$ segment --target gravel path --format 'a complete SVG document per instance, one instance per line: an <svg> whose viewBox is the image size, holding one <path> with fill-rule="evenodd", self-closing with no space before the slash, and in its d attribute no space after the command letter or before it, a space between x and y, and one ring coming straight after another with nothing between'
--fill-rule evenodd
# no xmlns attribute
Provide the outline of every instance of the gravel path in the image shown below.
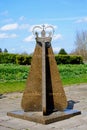
<svg viewBox="0 0 87 130"><path fill-rule="evenodd" d="M81 84L79 85L74 85L67 87L69 86L64 87L67 98L67 100L71 100L75 102L74 107L74 109L79 110L80 110L82 114L80 115L75 116L71 118L61 121L53 123L47 125L43 125L41 124L28 121L7 116L7 112L16 110L20 110L21 108L21 103L22 93L15 93L5 94L0 96L0 130L83 130L87 130L87 84Z"/></svg>

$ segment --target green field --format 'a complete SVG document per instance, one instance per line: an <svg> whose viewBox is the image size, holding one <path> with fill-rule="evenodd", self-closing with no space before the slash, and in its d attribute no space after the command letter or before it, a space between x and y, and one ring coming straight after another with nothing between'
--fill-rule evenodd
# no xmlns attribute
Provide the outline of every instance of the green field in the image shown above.
<svg viewBox="0 0 87 130"><path fill-rule="evenodd" d="M30 70L30 66L15 65L13 64L0 64L0 93L17 92L15 91L21 92L23 91L26 83L26 78L27 80L28 73ZM74 84L87 83L87 64L81 64L79 65L59 65L58 67L60 74L63 85L69 85Z"/></svg>

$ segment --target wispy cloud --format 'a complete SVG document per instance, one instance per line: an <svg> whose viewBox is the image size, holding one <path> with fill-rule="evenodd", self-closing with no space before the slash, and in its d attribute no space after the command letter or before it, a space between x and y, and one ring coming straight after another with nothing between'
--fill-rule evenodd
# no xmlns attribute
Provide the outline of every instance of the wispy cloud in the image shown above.
<svg viewBox="0 0 87 130"><path fill-rule="evenodd" d="M3 31L14 30L18 28L18 24L16 23L12 23L14 24L7 24L1 27L0 30Z"/></svg>
<svg viewBox="0 0 87 130"><path fill-rule="evenodd" d="M82 17L84 18L81 18L75 21L77 23L82 23L87 22L87 17Z"/></svg>
<svg viewBox="0 0 87 130"><path fill-rule="evenodd" d="M56 40L62 39L62 35L60 34L55 34L53 37L53 41Z"/></svg>
<svg viewBox="0 0 87 130"><path fill-rule="evenodd" d="M12 53L15 53L16 49L17 48L12 48L8 50Z"/></svg>
<svg viewBox="0 0 87 130"><path fill-rule="evenodd" d="M1 31L6 31L19 29L27 29L28 30L30 26L29 24L21 24L19 25L18 23L14 23L12 24L6 24L0 28Z"/></svg>
<svg viewBox="0 0 87 130"><path fill-rule="evenodd" d="M0 39L4 39L11 38L16 38L18 36L15 34L10 34L4 33L0 33Z"/></svg>
<svg viewBox="0 0 87 130"><path fill-rule="evenodd" d="M25 16L20 16L19 19L21 21L25 20L26 19Z"/></svg>
<svg viewBox="0 0 87 130"><path fill-rule="evenodd" d="M61 48L62 47L53 47L53 51L56 53L58 53Z"/></svg>
<svg viewBox="0 0 87 130"><path fill-rule="evenodd" d="M21 29L29 29L30 25L28 24L21 24L21 26L20 24L18 28Z"/></svg>
<svg viewBox="0 0 87 130"><path fill-rule="evenodd" d="M34 38L35 40L34 35L31 35L27 37L22 41L27 42L31 42L35 41Z"/></svg>
<svg viewBox="0 0 87 130"><path fill-rule="evenodd" d="M27 37L22 41L27 42L31 42L35 41L35 39L34 35L31 35ZM54 41L61 39L62 39L62 35L60 34L55 34L53 37L53 41L56 40Z"/></svg>

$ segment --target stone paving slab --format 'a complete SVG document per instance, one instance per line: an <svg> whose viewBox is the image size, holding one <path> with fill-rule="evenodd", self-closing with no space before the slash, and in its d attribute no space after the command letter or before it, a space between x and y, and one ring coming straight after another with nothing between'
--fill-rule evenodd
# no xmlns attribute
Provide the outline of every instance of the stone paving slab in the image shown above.
<svg viewBox="0 0 87 130"><path fill-rule="evenodd" d="M71 100L75 102L74 107L74 109L80 110L82 114L62 121L60 121L46 125L41 124L20 119L12 117L7 116L7 112L16 110L20 110L21 109L21 105L22 93L16 93L4 94L4 97L2 98L0 98L0 130L87 130L87 84L83 84L79 85L74 85L67 87L69 86L64 87L66 95L68 100Z"/></svg>

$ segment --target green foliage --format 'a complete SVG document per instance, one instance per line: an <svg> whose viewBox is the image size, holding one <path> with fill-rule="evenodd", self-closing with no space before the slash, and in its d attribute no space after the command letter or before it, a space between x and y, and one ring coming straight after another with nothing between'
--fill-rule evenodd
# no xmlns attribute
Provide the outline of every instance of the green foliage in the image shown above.
<svg viewBox="0 0 87 130"><path fill-rule="evenodd" d="M31 58L33 57L26 55L17 55L16 58L16 63L20 65L30 65L31 63Z"/></svg>
<svg viewBox="0 0 87 130"><path fill-rule="evenodd" d="M83 64L83 60L81 56L73 55L56 55L55 57L57 64Z"/></svg>
<svg viewBox="0 0 87 130"><path fill-rule="evenodd" d="M64 85L71 84L83 83L87 83L87 64L73 65L68 64L66 65L59 65L59 70L61 77L62 80Z"/></svg>
<svg viewBox="0 0 87 130"><path fill-rule="evenodd" d="M28 74L30 71L30 66L19 65L9 64L0 64L0 93L16 92L19 91L17 92L22 92L24 90L25 84ZM82 83L87 83L87 64L73 65L68 64L66 65L59 65L58 68L60 73L61 79L63 83L63 85L75 84Z"/></svg>
<svg viewBox="0 0 87 130"><path fill-rule="evenodd" d="M58 54L65 55L67 55L67 52L62 48L61 48Z"/></svg>
<svg viewBox="0 0 87 130"><path fill-rule="evenodd" d="M16 62L16 54L3 53L0 53L0 64L7 63L11 63L15 64Z"/></svg>
<svg viewBox="0 0 87 130"><path fill-rule="evenodd" d="M32 57L28 55L22 55L16 54L4 53L0 53L0 64L10 63L14 64L25 65L30 65L31 63L31 59Z"/></svg>
<svg viewBox="0 0 87 130"><path fill-rule="evenodd" d="M8 51L5 47L4 52L4 53L8 53Z"/></svg>
<svg viewBox="0 0 87 130"><path fill-rule="evenodd" d="M21 81L26 79L28 74L29 68L29 66L13 65L14 64L0 64L0 82L11 81Z"/></svg>
<svg viewBox="0 0 87 130"><path fill-rule="evenodd" d="M0 64L10 63L14 64L25 65L30 65L31 64L32 56L31 55L27 55L21 54L22 55L16 54L2 53L0 53ZM55 55L55 57L57 64L82 64L83 62L83 60L81 56L73 55Z"/></svg>
<svg viewBox="0 0 87 130"><path fill-rule="evenodd" d="M0 53L2 53L2 49L0 47Z"/></svg>
<svg viewBox="0 0 87 130"><path fill-rule="evenodd" d="M0 93L3 93L1 94L5 93L18 92L23 92L25 85L25 81L9 81L5 82L0 82Z"/></svg>

